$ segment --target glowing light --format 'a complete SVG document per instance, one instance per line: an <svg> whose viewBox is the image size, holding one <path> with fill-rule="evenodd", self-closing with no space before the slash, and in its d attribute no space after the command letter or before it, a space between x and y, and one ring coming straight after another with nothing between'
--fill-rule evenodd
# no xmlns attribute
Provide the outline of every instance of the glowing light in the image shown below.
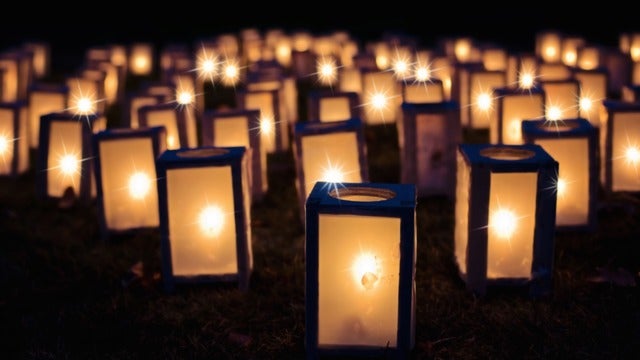
<svg viewBox="0 0 640 360"><path fill-rule="evenodd" d="M534 83L534 77L532 73L522 73L519 80L519 86L524 89L529 89L533 87Z"/></svg>
<svg viewBox="0 0 640 360"><path fill-rule="evenodd" d="M374 93L371 97L371 104L374 109L380 110L385 108L388 104L388 100L387 96L383 93L377 92L379 93Z"/></svg>
<svg viewBox="0 0 640 360"><path fill-rule="evenodd" d="M212 53L208 53L205 47L203 45L202 50L198 56L197 61L198 67L194 70L198 71L198 77L208 78L209 82L214 82L218 75L218 71L219 63L217 55Z"/></svg>
<svg viewBox="0 0 640 360"><path fill-rule="evenodd" d="M392 66L394 73L395 76L400 79L404 79L409 75L410 69L409 61L407 59L398 57L394 61Z"/></svg>
<svg viewBox="0 0 640 360"><path fill-rule="evenodd" d="M591 99L587 97L582 97L581 99L580 97L579 103L580 109L585 111L589 111L592 109L593 103Z"/></svg>
<svg viewBox="0 0 640 360"><path fill-rule="evenodd" d="M571 65L575 64L577 59L577 55L575 51L568 51L566 52L565 52L563 57L564 59L564 63L568 65Z"/></svg>
<svg viewBox="0 0 640 360"><path fill-rule="evenodd" d="M567 188L567 181L565 180L566 179L558 178L556 186L557 186L557 194L560 196L562 196L566 194Z"/></svg>
<svg viewBox="0 0 640 360"><path fill-rule="evenodd" d="M270 134L273 132L274 128L275 127L273 118L269 116L262 116L260 120L260 132L264 134Z"/></svg>
<svg viewBox="0 0 640 360"><path fill-rule="evenodd" d="M129 193L132 198L140 200L145 198L149 192L151 188L151 181L148 175L142 172L135 172L129 179L128 187L129 189Z"/></svg>
<svg viewBox="0 0 640 360"><path fill-rule="evenodd" d="M203 208L198 217L198 222L203 233L208 236L215 236L219 235L222 230L224 223L224 214L218 206L210 205Z"/></svg>
<svg viewBox="0 0 640 360"><path fill-rule="evenodd" d="M344 175L342 171L338 168L330 166L324 170L323 173L321 181L323 181L333 183L342 183L344 180Z"/></svg>
<svg viewBox="0 0 640 360"><path fill-rule="evenodd" d="M628 163L633 165L635 166L639 164L640 162L640 149L634 146L630 146L625 149L625 158Z"/></svg>
<svg viewBox="0 0 640 360"><path fill-rule="evenodd" d="M549 106L546 112L546 116L547 120L554 121L560 120L562 117L562 110L557 106Z"/></svg>
<svg viewBox="0 0 640 360"><path fill-rule="evenodd" d="M390 61L388 57L385 55L380 54L382 55L377 55L375 61L376 59L376 64L379 70L380 69L387 69L389 66Z"/></svg>
<svg viewBox="0 0 640 360"><path fill-rule="evenodd" d="M380 270L377 259L374 255L367 253L363 254L360 254L355 260L352 266L352 273L356 282L366 290L370 290L374 288L378 282L379 278Z"/></svg>
<svg viewBox="0 0 640 360"><path fill-rule="evenodd" d="M557 53L557 49L555 47L551 46L547 46L544 51L547 58L553 58L555 57Z"/></svg>
<svg viewBox="0 0 640 360"><path fill-rule="evenodd" d="M337 67L334 60L331 58L326 58L322 57L324 58L319 59L316 65L317 73L318 78L321 84L330 85L334 84L337 80Z"/></svg>
<svg viewBox="0 0 640 360"><path fill-rule="evenodd" d="M640 47L632 47L630 50L630 56L634 62L636 62L640 61Z"/></svg>
<svg viewBox="0 0 640 360"><path fill-rule="evenodd" d="M429 67L424 65L419 65L415 67L414 76L416 80L416 81L423 82L430 80L431 76L431 72Z"/></svg>
<svg viewBox="0 0 640 360"><path fill-rule="evenodd" d="M94 109L93 102L90 98L86 97L82 97L77 100L77 105L76 105L78 113L83 114L89 114L94 112Z"/></svg>
<svg viewBox="0 0 640 360"><path fill-rule="evenodd" d="M517 218L513 212L507 209L499 209L490 216L489 225L493 232L498 238L503 239L508 239L512 236L516 229L517 225Z"/></svg>
<svg viewBox="0 0 640 360"><path fill-rule="evenodd" d="M3 155L8 152L9 148L9 140L6 136L2 135L0 135L0 154Z"/></svg>
<svg viewBox="0 0 640 360"><path fill-rule="evenodd" d="M509 126L508 128L510 133L512 137L512 139L522 139L522 124L520 119L513 119L509 122Z"/></svg>
<svg viewBox="0 0 640 360"><path fill-rule="evenodd" d="M227 59L223 67L222 76L222 80L225 85L235 85L239 81L240 75L240 68L235 60L231 59Z"/></svg>
<svg viewBox="0 0 640 360"><path fill-rule="evenodd" d="M134 58L134 66L138 69L146 69L148 66L148 60L145 56L141 55L139 55Z"/></svg>
<svg viewBox="0 0 640 360"><path fill-rule="evenodd" d="M63 175L71 175L78 172L79 168L79 162L78 157L72 154L66 154L61 157L59 161L59 168Z"/></svg>
<svg viewBox="0 0 640 360"><path fill-rule="evenodd" d="M172 135L167 135L166 139L168 148L173 149L174 149L177 147L176 138Z"/></svg>
<svg viewBox="0 0 640 360"><path fill-rule="evenodd" d="M193 103L194 97L193 93L191 91L185 90L180 90L177 95L176 98L178 104L183 105L188 105L192 103Z"/></svg>
<svg viewBox="0 0 640 360"><path fill-rule="evenodd" d="M478 95L476 99L476 103L479 109L483 111L487 111L491 109L492 98L490 93L482 92L484 93L478 94Z"/></svg>

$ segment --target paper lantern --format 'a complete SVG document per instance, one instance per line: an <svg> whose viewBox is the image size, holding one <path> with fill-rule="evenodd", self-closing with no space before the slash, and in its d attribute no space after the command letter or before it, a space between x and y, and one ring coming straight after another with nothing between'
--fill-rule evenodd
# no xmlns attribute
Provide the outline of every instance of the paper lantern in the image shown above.
<svg viewBox="0 0 640 360"><path fill-rule="evenodd" d="M332 90L317 89L310 92L307 98L307 120L314 122L318 121L323 122L342 121L354 118L361 118L360 96L355 92L331 91Z"/></svg>
<svg viewBox="0 0 640 360"><path fill-rule="evenodd" d="M32 53L32 60L33 74L34 80L41 79L50 74L51 60L51 50L50 44L46 42L29 41L23 44L23 49L24 49Z"/></svg>
<svg viewBox="0 0 640 360"><path fill-rule="evenodd" d="M39 147L39 139L40 117L48 113L65 111L68 107L68 100L69 90L67 86L63 85L39 82L35 82L30 87L28 97L28 141L30 148L35 149Z"/></svg>
<svg viewBox="0 0 640 360"><path fill-rule="evenodd" d="M537 78L541 81L562 81L571 79L571 68L566 65L562 63L547 63L543 62L538 64L537 68Z"/></svg>
<svg viewBox="0 0 640 360"><path fill-rule="evenodd" d="M294 128L294 153L297 177L296 185L302 221L304 217L304 204L315 183L319 181L333 183L335 187L340 187L342 182L350 182L355 183L368 181L368 165L366 147L366 141L364 135L364 125L361 119L356 118L348 120L329 122L305 122L297 123Z"/></svg>
<svg viewBox="0 0 640 360"><path fill-rule="evenodd" d="M475 129L488 129L492 118L496 117L495 110L490 107L494 97L493 90L497 88L506 86L506 72L502 71L489 71L485 70L481 63L457 64L452 96L459 105L460 109L460 120L463 127Z"/></svg>
<svg viewBox="0 0 640 360"><path fill-rule="evenodd" d="M359 67L354 66L352 67L340 67L338 70L338 83L337 90L341 92L355 92L360 96L362 93L362 75ZM354 59L354 63L358 61Z"/></svg>
<svg viewBox="0 0 640 360"><path fill-rule="evenodd" d="M149 43L139 42L131 45L129 49L129 59L128 68L131 75L138 76L150 76L153 72L155 64L154 55L154 49L153 45Z"/></svg>
<svg viewBox="0 0 640 360"><path fill-rule="evenodd" d="M604 100L608 98L608 72L603 68L596 68L598 69L584 70L577 69L573 71L573 77L578 80L580 85L579 100L579 116L591 122L595 127L599 127L600 123L600 109Z"/></svg>
<svg viewBox="0 0 640 360"><path fill-rule="evenodd" d="M640 102L640 85L626 85L621 88L621 100L628 102Z"/></svg>
<svg viewBox="0 0 640 360"><path fill-rule="evenodd" d="M163 104L141 106L138 110L138 119L140 127L147 127L164 126L167 132L167 149L174 149L192 147L197 145L196 121L195 117L187 116L186 108L172 103L161 103Z"/></svg>
<svg viewBox="0 0 640 360"><path fill-rule="evenodd" d="M276 90L278 94L280 103L284 109L280 113L282 118L288 123L295 123L298 119L298 89L297 80L292 76L286 73L285 69L278 63L274 61L258 61L252 65L246 76L246 89L250 91L265 91Z"/></svg>
<svg viewBox="0 0 640 360"><path fill-rule="evenodd" d="M268 190L267 152L261 143L261 137L258 130L259 126L260 110L250 110L231 109L227 110L209 110L205 112L201 121L202 135L202 146L229 147L242 146L247 149L250 165L250 179L252 199L257 201L261 200Z"/></svg>
<svg viewBox="0 0 640 360"><path fill-rule="evenodd" d="M578 48L577 55L577 60L576 64L578 69L585 70L594 70L598 68L602 67L602 64L604 56L604 49L602 49L598 46L594 45L585 44Z"/></svg>
<svg viewBox="0 0 640 360"><path fill-rule="evenodd" d="M562 39L561 48L561 60L564 65L571 67L576 67L578 60L578 53L580 48L584 46L586 42L584 38L578 37L566 37Z"/></svg>
<svg viewBox="0 0 640 360"><path fill-rule="evenodd" d="M82 74L77 76L70 76L66 78L65 83L69 90L68 99L68 103L70 111L76 111L86 113L104 113L106 108L104 89L104 76L94 77L86 77Z"/></svg>
<svg viewBox="0 0 640 360"><path fill-rule="evenodd" d="M165 291L171 292L180 284L236 282L240 290L244 291L248 290L253 264L251 241L250 197L247 174L247 162L246 151L244 147L217 148L213 147L198 147L200 148L168 150L162 153L156 163L158 182L162 264L162 280Z"/></svg>
<svg viewBox="0 0 640 360"><path fill-rule="evenodd" d="M96 114L80 115L66 111L46 114L41 117L40 127L39 146L37 150L36 184L37 196L41 199L57 199L65 197L68 193L72 193L80 202L87 203L96 197L95 177L93 165L92 138L94 133L105 129L106 119Z"/></svg>
<svg viewBox="0 0 640 360"><path fill-rule="evenodd" d="M306 238L305 251L306 281L305 288L306 328L305 337L307 357L311 359L327 355L354 356L375 356L389 358L408 358L414 345L415 307L416 225L415 221L416 197L414 186L409 184L345 183L336 189L326 182L317 182L306 201Z"/></svg>
<svg viewBox="0 0 640 360"><path fill-rule="evenodd" d="M22 101L11 103L0 103L0 177L8 176L11 177L16 177L25 173L30 167L28 135L27 110L26 103Z"/></svg>
<svg viewBox="0 0 640 360"><path fill-rule="evenodd" d="M416 104L425 103L439 103L445 101L446 96L442 80L433 78L425 78L415 77L412 81L406 82L402 82L400 85L402 89L402 103L412 103Z"/></svg>
<svg viewBox="0 0 640 360"><path fill-rule="evenodd" d="M517 145L461 144L459 148L455 208L455 228L454 232L455 256L460 274L468 289L477 294L484 295L491 287L526 287L532 296L542 296L550 292L553 268L556 204L556 188L558 164L541 146L533 144Z"/></svg>
<svg viewBox="0 0 640 360"><path fill-rule="evenodd" d="M93 135L93 152L95 156L95 171L98 209L101 235L104 240L119 234L123 234L145 228L155 228L159 227L158 202L158 195L156 183L156 160L165 149L166 143L166 132L163 126L150 128L117 128L100 131Z"/></svg>
<svg viewBox="0 0 640 360"><path fill-rule="evenodd" d="M125 120L126 125L131 128L137 128L140 126L139 117L139 109L145 106L157 105L168 102L164 95L156 95L150 94L145 91L138 91L136 92L130 92L127 97L127 100L124 107L126 109Z"/></svg>
<svg viewBox="0 0 640 360"><path fill-rule="evenodd" d="M617 100L604 100L602 109L600 129L601 183L606 193L621 192L640 192L640 179L638 170L640 165L640 103L634 103Z"/></svg>
<svg viewBox="0 0 640 360"><path fill-rule="evenodd" d="M556 186L557 195L556 216L556 229L561 230L595 230L597 219L597 200L599 184L598 177L598 129L591 124L587 119L579 118L553 122L542 120L523 120L522 125L522 132L526 143L540 145L552 157L559 163L559 171Z"/></svg>
<svg viewBox="0 0 640 360"><path fill-rule="evenodd" d="M362 72L362 95L361 99L363 108L362 114L362 118L365 124L371 125L394 124L400 110L399 109L402 100L401 91L393 72L364 69Z"/></svg>
<svg viewBox="0 0 640 360"><path fill-rule="evenodd" d="M493 46L487 46L482 48L481 52L482 62L486 70L491 71L506 71L508 66L508 53L507 49L501 47Z"/></svg>
<svg viewBox="0 0 640 360"><path fill-rule="evenodd" d="M2 73L2 81L0 84L0 101L8 103L15 102L20 100L21 76L22 71L20 69L22 62L22 56L20 52L5 51L0 54L0 73Z"/></svg>
<svg viewBox="0 0 640 360"><path fill-rule="evenodd" d="M579 81L575 79L569 79L567 80L541 81L540 85L545 95L545 118L548 120L558 120L578 118L580 114L580 98L581 90Z"/></svg>
<svg viewBox="0 0 640 360"><path fill-rule="evenodd" d="M561 62L563 35L558 32L550 30L538 32L535 37L535 50L536 56L546 63L559 63Z"/></svg>
<svg viewBox="0 0 640 360"><path fill-rule="evenodd" d="M505 144L516 145L524 143L521 130L521 124L522 120L544 119L545 113L545 95L543 91L540 87L525 88L507 87L503 87L494 89L495 101L494 107L497 114L490 124L489 129L490 144Z"/></svg>
<svg viewBox="0 0 640 360"><path fill-rule="evenodd" d="M401 115L397 123L398 138L400 154L401 182L415 184L418 196L444 195L453 198L455 191L456 158L457 146L462 141L462 133L460 121L458 103L451 101L446 102L417 104L403 103Z"/></svg>
<svg viewBox="0 0 640 360"><path fill-rule="evenodd" d="M261 142L268 154L286 151L289 147L289 126L283 116L286 111L278 90L259 90L255 91L243 89L239 89L236 94L236 102L239 109L260 111L260 128Z"/></svg>

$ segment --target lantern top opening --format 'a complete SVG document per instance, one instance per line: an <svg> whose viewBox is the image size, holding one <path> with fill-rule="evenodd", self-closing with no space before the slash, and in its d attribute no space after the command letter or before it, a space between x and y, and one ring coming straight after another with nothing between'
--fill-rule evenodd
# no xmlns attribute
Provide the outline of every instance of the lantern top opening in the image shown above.
<svg viewBox="0 0 640 360"><path fill-rule="evenodd" d="M539 129L544 130L551 130L557 132L564 132L572 130L578 128L578 124L574 122L566 122L560 120L556 121L546 121L537 123L536 125Z"/></svg>
<svg viewBox="0 0 640 360"><path fill-rule="evenodd" d="M498 160L521 160L530 158L536 155L534 152L529 150L505 147L496 146L483 149L479 152L482 156Z"/></svg>
<svg viewBox="0 0 640 360"><path fill-rule="evenodd" d="M330 196L340 200L363 202L371 202L388 200L393 198L397 195L393 191L385 189L365 187L349 187L351 188L338 189L334 189L329 192Z"/></svg>
<svg viewBox="0 0 640 360"><path fill-rule="evenodd" d="M179 152L175 154L179 157L188 158L202 158L218 156L226 154L230 151L222 148L200 148L198 149L190 149Z"/></svg>

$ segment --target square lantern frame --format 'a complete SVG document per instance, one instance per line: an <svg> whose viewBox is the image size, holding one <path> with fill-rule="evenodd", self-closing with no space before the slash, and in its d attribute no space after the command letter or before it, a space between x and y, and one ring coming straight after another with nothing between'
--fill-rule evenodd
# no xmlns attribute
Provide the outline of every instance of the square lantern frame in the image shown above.
<svg viewBox="0 0 640 360"><path fill-rule="evenodd" d="M600 181L605 194L610 194L621 192L640 193L640 180L636 175L634 181L617 173L622 163L635 168L634 172L637 175L639 163L636 155L640 150L640 103L609 99L604 101L601 110L599 133L600 141ZM619 141L627 142L624 144L618 144Z"/></svg>
<svg viewBox="0 0 640 360"><path fill-rule="evenodd" d="M462 128L459 115L459 104L455 101L446 101L438 103L424 103L420 104L408 103L402 103L401 112L397 125L401 172L400 179L402 183L415 183L419 197L441 195L451 198L455 195L456 158L457 146L462 140Z"/></svg>
<svg viewBox="0 0 640 360"><path fill-rule="evenodd" d="M354 118L362 118L360 103L360 96L357 92L349 91L332 91L324 89L317 89L312 91L308 94L307 101L307 121L312 122L327 122L348 120ZM326 113L333 108L338 114L331 114ZM340 113L347 115L339 116Z"/></svg>
<svg viewBox="0 0 640 360"><path fill-rule="evenodd" d="M193 147L197 146L198 141L197 134L197 125L195 117L187 116L186 111L187 109L174 103L161 103L161 104L141 106L138 110L138 115L139 127L147 127L164 126L167 131L167 149L172 149ZM174 117L170 120L175 120L175 123L168 123L163 120L162 122L150 121L150 116L155 113L159 114L171 113ZM169 143L177 140L177 143L171 144Z"/></svg>
<svg viewBox="0 0 640 360"><path fill-rule="evenodd" d="M522 128L521 124L522 120L545 119L545 96L544 91L539 87L535 86L530 88L508 87L498 88L494 90L495 96L495 109L497 116L491 120L489 131L489 143L496 144L521 145L525 142L522 136ZM520 116L516 119L505 119L516 110Z"/></svg>
<svg viewBox="0 0 640 360"><path fill-rule="evenodd" d="M290 127L285 114L287 110L286 106L282 100L281 89L263 90L250 90L246 88L241 88L237 90L235 98L237 108L247 110L260 110L261 114L261 122L263 116L272 116L272 128L269 130L274 132L273 138L267 138L268 134L264 133L261 128L262 140L262 146L266 149L268 154L286 152L290 146ZM268 108L273 112L270 113L261 107L252 106L253 100L249 100L254 96L263 101L264 97L268 97L267 101L269 102Z"/></svg>
<svg viewBox="0 0 640 360"><path fill-rule="evenodd" d="M52 84L39 81L31 84L28 90L27 101L29 108L28 112L29 136L29 140L30 148L34 149L38 148L39 142L39 137L40 117L48 113L65 111L68 107L69 87L65 84Z"/></svg>
<svg viewBox="0 0 640 360"><path fill-rule="evenodd" d="M105 191L114 191L114 189L105 189L103 176L108 177L111 172L106 170L101 149L101 144L108 143L115 143L133 140L146 140L149 144L150 155L139 152L132 153L130 157L146 156L151 155L151 160L153 167L153 177L149 180L155 183L157 182L156 170L155 165L156 161L165 150L166 144L166 129L161 126L157 127L135 128L118 128L108 129L94 133L92 141L92 150L95 155L95 170L97 207L101 238L105 241L115 236L132 233L144 228L149 228L154 229L159 227L159 215L158 218L158 225L152 226L137 225L123 229L114 229L108 224L105 195ZM157 186L153 186L152 189L157 197Z"/></svg>
<svg viewBox="0 0 640 360"><path fill-rule="evenodd" d="M250 163L250 179L252 196L253 200L260 201L264 196L268 190L267 154L265 149L261 148L261 137L258 130L260 115L260 110L224 109L226 110L209 110L205 111L201 120L201 142L202 146L213 146L217 147L234 146L244 146L248 148ZM220 142L219 136L225 133L219 134L221 128L218 128L217 123L224 127L225 131L230 130L232 122L237 124L233 126L233 129L242 131L246 136L247 144L236 143L232 144L226 141Z"/></svg>
<svg viewBox="0 0 640 360"><path fill-rule="evenodd" d="M307 358L312 359L325 356L382 356L401 359L408 358L414 346L415 330L415 307L416 295L415 291L416 253L417 244L415 216L416 206L416 196L415 187L409 184L363 183L344 183L338 188L333 188L329 183L317 182L306 201L306 231L305 256L306 262L305 301L306 313L305 317L306 327L305 342ZM396 340L396 347L360 344L346 345L319 344L320 308L319 302L320 286L328 286L319 281L322 266L320 240L323 231L320 219L324 216L334 216L352 220L360 217L365 218L395 219L400 222L397 247L399 252L399 268L394 271L398 278Z"/></svg>
<svg viewBox="0 0 640 360"><path fill-rule="evenodd" d="M169 293L175 291L177 285L186 284L215 284L236 282L240 291L248 291L253 265L251 238L251 222L248 179L246 178L248 169L246 147L203 147L196 148L165 150L156 161L160 225L162 268L162 278L164 291ZM172 249L172 230L170 226L170 217L168 183L168 174L174 170L230 167L233 203L233 212L236 256L237 262L237 273L214 274L178 275L174 273ZM211 186L216 187L215 179L211 179Z"/></svg>
<svg viewBox="0 0 640 360"><path fill-rule="evenodd" d="M542 297L550 293L552 289L555 236L556 196L555 186L558 172L558 164L541 146L533 144L513 145L476 144L465 143L458 146L458 162L455 213L456 222L454 236L455 256L461 278L465 281L467 289L480 296L486 295L488 288L527 287L530 297ZM531 194L535 199L535 209L532 236L531 268L528 276L511 276L489 277L489 233L490 203L492 188L491 181L494 174L512 174L510 173L536 174L536 183L535 194Z"/></svg>
<svg viewBox="0 0 640 360"><path fill-rule="evenodd" d="M357 171L362 182L369 182L369 176L365 131L365 125L359 117L347 120L330 122L302 122L295 124L294 131L294 158L296 170L296 187L301 218L304 222L304 209L307 196L313 190L306 187L308 174L305 174L304 167L304 156L305 158L303 143L304 139L308 137L327 136L353 133L358 149L353 149L356 153L357 160L359 165ZM340 168L341 164L333 162L336 160L330 159L330 165L334 165ZM334 187L340 187L340 183L334 183ZM349 172L355 171L350 169Z"/></svg>
<svg viewBox="0 0 640 360"><path fill-rule="evenodd" d="M556 214L556 230L563 231L595 231L597 227L597 213L599 182L598 179L599 163L598 148L598 141L599 137L598 128L592 125L587 119L581 118L563 120L558 124L541 119L539 120L522 120L522 132L525 144L536 144L537 140L560 142L563 140L578 140L582 139L585 141L586 153L582 155L586 158L587 166L586 176L587 180L587 213L585 221L581 224L571 225L561 225ZM559 158L554 157L553 153L545 149L555 160L559 161L559 169L560 175L563 170L563 164ZM579 154L572 153L562 155L574 158ZM558 206L559 200L556 201L556 210L561 208ZM566 149L561 152L566 152Z"/></svg>
<svg viewBox="0 0 640 360"><path fill-rule="evenodd" d="M7 159L4 152L0 154L0 164L2 169L6 169L6 172L0 172L0 177L9 177L16 178L26 173L30 168L30 160L28 132L27 107L25 101L16 101L11 103L0 103L0 112L8 114L7 118L2 120L5 124L0 124L0 144L4 150L10 152L10 158ZM11 129L7 133L5 126Z"/></svg>

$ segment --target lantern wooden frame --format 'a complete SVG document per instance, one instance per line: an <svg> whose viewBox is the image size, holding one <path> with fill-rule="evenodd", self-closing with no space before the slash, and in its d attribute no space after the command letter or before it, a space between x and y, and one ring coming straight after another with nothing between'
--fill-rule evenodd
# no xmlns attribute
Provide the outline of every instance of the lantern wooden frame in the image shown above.
<svg viewBox="0 0 640 360"><path fill-rule="evenodd" d="M414 345L415 321L415 296L416 228L415 218L416 202L415 186L409 184L345 183L335 190L329 183L317 182L306 202L306 238L305 253L306 263L305 308L306 334L305 341L307 358L313 359L327 355L366 356L380 356L403 359L408 357ZM376 322L376 331L386 332L396 341L384 340L382 345L371 339L365 339L358 344L345 343L341 344L321 343L325 331L320 330L327 319L320 315L324 310L340 317L346 316L342 305L333 307L322 305L321 298L325 301L324 289L335 287L321 280L332 266L340 267L342 273L342 264L335 264L336 257L327 253L329 243L321 241L327 238L326 231L333 232L334 246L349 248L357 247L357 251L362 251L357 239L349 235L355 231L365 236L386 237L378 241L390 241L388 248L399 253L382 255L379 260L384 262L389 256L395 259L391 270L385 270L380 276L388 279L387 285L397 280L397 307L388 306L386 312L398 318L393 330L383 329L381 323ZM361 226L362 222L395 224L386 228L392 233L397 228L397 242L375 230L378 226ZM356 322L366 329L366 321L359 323L359 314L353 314L347 321ZM339 294L340 300L330 296L328 301L332 299L346 306L345 294ZM331 226L328 222L343 223L344 226ZM357 332L358 325L345 331ZM351 221L356 229L347 226ZM383 290L372 287L368 290ZM394 298L394 294L383 293ZM389 285L390 291L395 286Z"/></svg>
<svg viewBox="0 0 640 360"><path fill-rule="evenodd" d="M532 297L547 295L552 288L556 203L555 185L557 180L558 164L541 146L529 144L519 145L459 144L455 212L456 223L454 235L455 255L461 277L469 290L479 295L485 295L488 288L501 287L526 287ZM524 228L520 233L513 232L516 244L509 233L508 257L498 252L492 255L491 248L505 249L497 235L492 235L497 227L490 226L490 218L501 211L491 214L491 208L511 207L515 203L517 209L526 207L526 218L533 217L533 222L525 219ZM521 214L510 213L507 217L510 221L507 230L516 231L515 221L520 221ZM496 191L510 195L508 199L497 199ZM522 260L511 255L517 245L517 256L525 256ZM501 263L505 263L512 268L507 270ZM510 187L505 190L505 182ZM528 188L533 183L535 188ZM513 271L514 263L517 269ZM489 274L491 268L494 274Z"/></svg>
<svg viewBox="0 0 640 360"><path fill-rule="evenodd" d="M199 148L167 150L162 153L156 162L158 184L163 286L166 292L173 292L176 286L182 284L207 284L237 282L240 291L247 291L253 266L251 238L251 228L250 197L247 175L248 167L245 147L197 147ZM195 275L193 269L187 270L188 274L178 274L174 262L173 245L178 245L180 241L195 241L188 238L178 238L172 234L178 229L176 220L172 221L174 209L169 208L173 204L182 207L177 212L179 218L188 216L190 211L186 211L189 199L168 191L177 187L171 181L179 182L188 188L181 191L182 195L188 195L201 199L209 194L193 194L194 191L202 190L205 182L210 180L212 191L232 197L233 211L226 212L233 220L233 228L222 230L227 232L224 239L216 239L223 241L233 239L235 250L233 255L236 259L235 271L219 270L209 273L200 268ZM220 189L221 184L216 177L203 179L196 175L184 173L184 171L200 171L226 172L224 176L229 175L230 189ZM205 257L207 249L199 249L195 251ZM185 180L187 175L195 176L194 180ZM211 200L220 199L204 199L207 204ZM192 222L186 226L196 226ZM192 251L189 258L196 254ZM178 225L185 225L182 221ZM182 260L186 260L183 253Z"/></svg>
<svg viewBox="0 0 640 360"><path fill-rule="evenodd" d="M6 176L16 178L29 170L30 166L30 159L29 152L27 110L26 101L17 101L12 103L0 103L0 136L2 147L6 153L0 153L0 177Z"/></svg>
<svg viewBox="0 0 640 360"><path fill-rule="evenodd" d="M559 179L563 178L563 171L583 167L584 172L574 175L579 178L578 185L584 190L576 196L580 199L573 201L569 198L563 201L562 194L557 194L556 211L556 229L562 231L595 231L597 226L597 210L599 185L598 176L599 163L598 154L598 128L592 125L587 119L581 118L563 120L557 124L544 120L522 120L522 132L525 143L541 145L559 164ZM570 220L566 218L575 214L576 210L579 212L586 211L581 221ZM564 209L572 205L578 208L574 211ZM569 186L578 180L569 179ZM584 151L577 151L577 147L581 147ZM555 184L557 189L559 184Z"/></svg>
<svg viewBox="0 0 640 360"><path fill-rule="evenodd" d="M166 131L164 127L149 127L147 128L116 128L100 131L94 134L92 146L95 160L96 195L101 237L104 241L114 236L131 233L144 228L154 229L159 227L155 162L166 147ZM142 169L146 170L149 182L149 191L153 200L147 199L130 199L130 196L123 195L127 190L131 191L124 181L116 177L123 174L121 170L109 168L117 161L117 167L138 170ZM124 157L113 154L108 155L104 151L113 151L124 152L129 155ZM134 214L139 206L142 200L145 210L142 215ZM118 196L128 198L125 200L118 200ZM124 226L117 224L124 222Z"/></svg>
<svg viewBox="0 0 640 360"><path fill-rule="evenodd" d="M252 199L258 201L262 199L268 190L267 151L261 147L261 137L257 129L259 125L260 110L254 110L228 109L230 110L211 110L205 111L201 120L201 140L202 146L214 146L218 147L233 146L245 146L249 152L250 164L250 178ZM234 131L242 133L229 136L229 131ZM240 141L238 138L243 138L246 136L245 140Z"/></svg>
<svg viewBox="0 0 640 360"><path fill-rule="evenodd" d="M418 197L441 195L453 198L455 193L456 153L458 144L462 141L462 129L459 116L460 112L458 103L454 101L446 101L438 103L425 103L421 104L403 103L401 107L401 115L397 124L401 171L400 178L401 183L412 183L416 185Z"/></svg>

